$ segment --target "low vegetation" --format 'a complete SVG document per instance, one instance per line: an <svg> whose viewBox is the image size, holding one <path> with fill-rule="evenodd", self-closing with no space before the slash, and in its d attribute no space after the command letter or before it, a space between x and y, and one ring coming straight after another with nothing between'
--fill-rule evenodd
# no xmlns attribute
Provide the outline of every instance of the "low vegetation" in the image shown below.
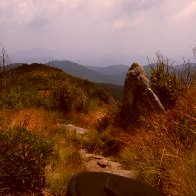
<svg viewBox="0 0 196 196"><path fill-rule="evenodd" d="M61 134L57 134L59 135L56 135L54 140L55 142L55 147L56 153L54 157L53 156L53 161L47 166L45 176L46 174L46 183L49 188L51 193L57 195L62 195L66 193L67 187L72 176L77 173L83 171L85 171L85 167L82 160L81 156L78 151L78 148L73 145L72 140L68 140L69 137Z"/></svg>
<svg viewBox="0 0 196 196"><path fill-rule="evenodd" d="M53 143L35 134L30 132L26 129L22 127L16 127L6 130L1 130L0 133L0 193L9 194L7 193L17 194L31 191L32 192L39 192L45 185L45 178L44 174L45 168L48 163L51 156L53 152Z"/></svg>
<svg viewBox="0 0 196 196"><path fill-rule="evenodd" d="M122 133L120 139L125 142L125 148L121 151L119 159L128 167L139 171L139 178L169 195L195 195L196 185L194 180L196 176L195 168L196 164L196 126L195 128L196 114L194 108L196 104L194 98L196 94L196 88L194 86L176 102L176 106L174 108L167 110L167 114L160 116L161 115L150 114L139 128L135 129L133 134Z"/></svg>
<svg viewBox="0 0 196 196"><path fill-rule="evenodd" d="M0 91L0 107L3 107L15 109L21 109L25 107L43 107L47 109L51 109L58 110L63 112L67 112L75 110L82 112L87 112L93 108L100 105L109 103L111 101L111 97L108 92L101 87L87 80L83 80L64 73L61 70L47 66L48 65L37 64L27 65L25 64L10 70L6 70L1 72L1 79L0 84L2 87Z"/></svg>
<svg viewBox="0 0 196 196"><path fill-rule="evenodd" d="M158 115L149 110L144 112L136 125L131 123L126 127L120 126L119 120L120 102L115 101L107 90L99 85L67 74L56 68L41 64L21 65L14 68L8 69L7 65L3 65L0 74L0 177L0 194L20 194L24 192L42 192L46 191L54 195L61 195L65 194L70 179L74 174L86 170L84 161L79 152L80 149L85 149L89 152L107 156L122 163L128 169L137 170L139 179L155 187L168 195L195 195L196 186L195 182L196 176L195 168L196 164L196 100L196 80L194 74L184 78L169 69L170 64L159 56L157 66L152 68L150 78L152 87L166 108L166 113ZM90 130L84 138L76 134L67 132L64 124L73 124Z"/></svg>
<svg viewBox="0 0 196 196"><path fill-rule="evenodd" d="M183 90L186 90L191 83L191 73L190 68L186 62L184 62L184 66L181 72L175 69L172 63L170 63L168 59L159 53L157 53L157 61L156 66L152 66L151 69L150 79L151 85L152 90L157 94L163 105L167 108L175 106L176 103L180 94Z"/></svg>
<svg viewBox="0 0 196 196"><path fill-rule="evenodd" d="M76 173L85 169L77 147L77 139L73 136L66 135L66 131L57 126L70 123L80 126L92 127L92 124L96 121L99 111L105 111L110 103L115 103L109 92L99 85L92 82L71 76L56 68L41 64L21 65L11 68L7 64L1 66L0 76L0 136L1 140L0 145L0 194L21 194L27 192L31 193L43 191L43 188L48 188L50 193L60 195L66 192L67 185L71 177Z"/></svg>

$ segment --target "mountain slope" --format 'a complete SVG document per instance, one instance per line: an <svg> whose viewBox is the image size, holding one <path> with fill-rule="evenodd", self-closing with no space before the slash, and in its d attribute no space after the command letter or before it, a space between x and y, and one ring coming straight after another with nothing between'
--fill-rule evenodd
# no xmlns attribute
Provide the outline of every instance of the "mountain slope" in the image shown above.
<svg viewBox="0 0 196 196"><path fill-rule="evenodd" d="M126 73L129 67L125 65L110 65L112 66L98 67L92 67L94 66L89 67L90 69L98 72L102 74L113 75L123 74Z"/></svg>
<svg viewBox="0 0 196 196"><path fill-rule="evenodd" d="M77 63L70 61L60 61L57 60L47 63L52 66L60 69L67 73L71 74L71 75L90 80L95 82L102 83L117 85L123 86L127 71L128 71L129 67L124 65L115 65L103 67L92 67L81 65ZM151 67L156 67L156 64L152 64L148 65L145 65L144 68L148 76L150 75ZM176 65L176 66L171 69L171 70L175 70L178 72L182 71L182 70L184 66L180 65ZM192 72L195 70L196 64L192 63L190 67L190 70Z"/></svg>
<svg viewBox="0 0 196 196"><path fill-rule="evenodd" d="M105 83L103 84L99 84L108 90L114 98L115 99L120 102L122 102L124 93L124 87L119 85L109 84Z"/></svg>
<svg viewBox="0 0 196 196"><path fill-rule="evenodd" d="M118 74L114 74L114 73L118 73L118 71L114 71L113 74L108 74L109 72L107 67L102 69L102 71L97 71L85 66L69 61L56 61L49 62L49 65L56 67L62 70L67 73L83 78L85 78L91 80L95 82L104 83L108 83L120 85L123 85L126 72L122 72ZM113 69L110 66L109 70ZM106 74L103 74L104 73Z"/></svg>
<svg viewBox="0 0 196 196"><path fill-rule="evenodd" d="M62 70L67 73L72 74L70 75L76 76L98 82L104 82L106 79L107 81L106 76L103 75L97 72L87 68L87 67L81 65L70 61L62 61L54 60L56 61L49 62L49 64Z"/></svg>
<svg viewBox="0 0 196 196"><path fill-rule="evenodd" d="M33 64L29 65L26 64L16 67L5 72L0 72L0 83L2 87L0 90L0 107L5 105L11 108L29 107L33 106L38 107L40 106L57 110L69 111L71 110L84 111L88 111L91 105L95 106L107 104L113 100L109 92L99 85L95 83L64 73L62 70L42 64Z"/></svg>

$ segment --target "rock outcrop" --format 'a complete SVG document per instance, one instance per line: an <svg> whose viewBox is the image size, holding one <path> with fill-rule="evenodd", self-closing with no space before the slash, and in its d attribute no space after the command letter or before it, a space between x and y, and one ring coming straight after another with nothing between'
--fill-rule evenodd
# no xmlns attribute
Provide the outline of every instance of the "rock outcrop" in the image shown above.
<svg viewBox="0 0 196 196"><path fill-rule="evenodd" d="M84 135L89 132L89 130L79 127L76 126L71 124L65 124L67 125L63 124L58 124L54 127L56 128L64 131L67 133L75 133L77 135Z"/></svg>
<svg viewBox="0 0 196 196"><path fill-rule="evenodd" d="M130 68L129 68L125 79L124 86L124 90L123 109L123 116L124 120L128 121L135 120L138 118L138 113L136 104L143 96L145 93L150 99L148 100L152 100L150 103L157 107L160 112L166 111L165 110L159 99L155 94L150 87L150 82L146 75L144 68L140 65L136 63L133 63Z"/></svg>
<svg viewBox="0 0 196 196"><path fill-rule="evenodd" d="M66 126L65 124L65 129L66 127L67 131L71 132L75 132L77 134L81 134L81 135L85 134L89 132L89 130L82 128L76 126L71 124L67 124Z"/></svg>
<svg viewBox="0 0 196 196"><path fill-rule="evenodd" d="M137 174L135 171L131 170L126 170L123 166L123 165L117 162L111 160L110 158L101 156L100 155L90 154L88 153L84 150L80 150L80 154L83 159L85 163L85 168L86 166L87 171L96 172L104 172L114 174L121 176L127 177L129 178L136 179L137 175Z"/></svg>

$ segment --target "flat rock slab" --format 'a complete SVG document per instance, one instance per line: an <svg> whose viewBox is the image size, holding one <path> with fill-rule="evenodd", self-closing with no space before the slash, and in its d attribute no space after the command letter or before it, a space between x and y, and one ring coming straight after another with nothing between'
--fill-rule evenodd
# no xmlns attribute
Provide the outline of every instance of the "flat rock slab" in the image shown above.
<svg viewBox="0 0 196 196"><path fill-rule="evenodd" d="M81 151L80 149L80 153L85 162L85 166L88 171L97 172L105 172L122 176L130 178L136 179L137 175L137 174L135 171L123 169L125 168L120 163L113 161L109 158L93 154L90 154L86 152L86 151L82 149Z"/></svg>
<svg viewBox="0 0 196 196"><path fill-rule="evenodd" d="M71 133L71 132L81 135L85 134L89 132L89 130L79 127L76 126L71 124L63 125L65 124L59 124L55 127L59 128L64 129L69 132Z"/></svg>

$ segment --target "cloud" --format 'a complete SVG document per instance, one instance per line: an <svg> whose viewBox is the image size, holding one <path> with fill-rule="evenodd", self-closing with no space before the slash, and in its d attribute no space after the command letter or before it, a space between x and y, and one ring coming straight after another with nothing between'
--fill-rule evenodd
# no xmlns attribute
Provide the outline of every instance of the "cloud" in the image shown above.
<svg viewBox="0 0 196 196"><path fill-rule="evenodd" d="M195 0L107 0L40 0L0 0L0 38L6 41L9 47L17 49L19 46L24 48L39 47L53 48L65 51L72 51L79 54L97 53L101 54L108 53L113 54L124 53L128 54L133 52L140 53L145 55L149 52L158 50L169 51L175 53L183 53L191 43L195 41L196 27L195 29L196 8L196 4Z"/></svg>
<svg viewBox="0 0 196 196"><path fill-rule="evenodd" d="M37 26L39 17L41 21L39 26L41 27L41 24L47 23L51 23L54 21L63 19L66 20L70 19L74 20L76 17L78 21L93 20L101 20L108 22L108 23L113 22L121 25L116 26L128 26L126 25L122 25L122 21L129 21L134 20L139 16L141 19L141 15L145 15L146 21L164 18L169 19L172 15L174 18L174 12L176 18L180 19L181 18L187 17L191 18L196 12L196 2L193 0L176 0L172 1L166 0L126 0L128 1L120 0L101 0L97 1L87 0L51 0L53 1L45 0L40 1L36 0L1 0L0 7L1 25L4 21L4 24L17 25L26 25L31 24Z"/></svg>
<svg viewBox="0 0 196 196"><path fill-rule="evenodd" d="M3 14L4 16L3 20L0 21L5 23L3 24L18 25L28 25L32 23L33 24L38 24L34 21L39 21L39 17L42 22L52 21L52 19L57 17L63 15L63 10L72 10L76 8L81 2L80 0L55 0L51 1L45 0L40 1L34 0L27 0L29 1L23 0L11 0L9 1L5 0L1 0L0 12L1 17Z"/></svg>
<svg viewBox="0 0 196 196"><path fill-rule="evenodd" d="M60 20L70 23L68 20L76 21L82 25L89 24L93 25L100 23L107 23L107 25L113 25L114 27L121 28L127 27L132 24L138 23L141 18L142 13L148 13L153 10L155 6L161 5L162 0L126 0L128 1L120 0L101 0L97 1L87 0L51 0L53 1L44 0L40 1L36 0L11 0L9 1L5 0L1 0L0 13L1 18L0 23L5 25L12 26L26 26L38 27L40 28L50 24L52 25ZM148 20L150 16L146 15L146 20ZM140 18L139 20L137 18Z"/></svg>
<svg viewBox="0 0 196 196"><path fill-rule="evenodd" d="M141 1L135 0L130 0L128 1L121 1L120 5L121 5L122 10L127 12L128 13L141 11L142 10L151 9L155 6L160 6L162 4L163 0L139 0Z"/></svg>
<svg viewBox="0 0 196 196"><path fill-rule="evenodd" d="M117 29L122 29L126 28L130 26L130 22L126 20L117 20L113 23L113 27Z"/></svg>
<svg viewBox="0 0 196 196"><path fill-rule="evenodd" d="M173 19L177 21L189 21L196 18L196 1L194 1L188 4L182 9L173 16Z"/></svg>

